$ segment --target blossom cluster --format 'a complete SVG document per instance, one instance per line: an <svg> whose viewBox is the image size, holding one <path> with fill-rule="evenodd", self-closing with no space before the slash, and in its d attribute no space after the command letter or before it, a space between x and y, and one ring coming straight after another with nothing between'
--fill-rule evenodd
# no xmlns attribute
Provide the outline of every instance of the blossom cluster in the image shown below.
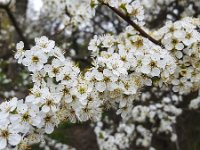
<svg viewBox="0 0 200 150"><path fill-rule="evenodd" d="M200 21L197 19L185 18L185 19L178 21L174 23L170 22L165 25L167 26L165 26L158 31L160 39L162 39L162 43L165 47L176 59L176 63L178 64L175 72L172 78L171 85L172 83L173 88L172 88L174 92L178 92L181 94L187 94L191 92L192 91L197 91L200 87L200 64L199 46L200 38L200 34L197 29Z"/></svg>
<svg viewBox="0 0 200 150"><path fill-rule="evenodd" d="M29 143L29 138L31 142L34 134L48 133L49 134L53 132L54 128L61 121L59 120L64 120L66 116L61 116L65 113L61 113L66 105L66 104L72 102L72 97L71 99L67 97L67 86L72 87L76 85L76 78L80 70L72 64L69 60L65 59L60 49L56 47L54 41L49 40L45 37L35 38L36 45L29 50L25 51L23 50L24 44L21 42L17 44L17 52L14 58L18 58L18 62L28 67L29 71L33 72L32 79L34 83L34 87L31 89L31 93L23 100L18 100L16 97L7 102L3 102L1 105L0 112L3 117L1 119L1 145L0 149L7 147L15 146L19 144L23 146ZM62 84L56 88L52 89L54 76L58 83L62 80ZM57 75L59 70L60 72L58 77ZM60 105L62 100L64 104ZM69 105L69 111L72 106ZM51 63L47 64L49 60ZM69 72L71 74L65 74Z"/></svg>
<svg viewBox="0 0 200 150"><path fill-rule="evenodd" d="M95 12L97 7L103 5L101 4L106 4L112 7L114 7L118 9L128 16L133 20L141 25L145 24L144 23L143 21L144 17L144 12L143 8L141 4L138 0L137 1L125 0L121 1L111 0L77 0L72 3L71 1L67 0L43 0L43 8L41 12L41 17L47 16L51 19L48 21L52 20L56 21L59 25L59 28L64 28L67 33L71 33L74 28L78 28L82 29L89 26L92 28L91 25L91 19L95 16Z"/></svg>
<svg viewBox="0 0 200 150"><path fill-rule="evenodd" d="M62 121L67 119L74 123L78 120L85 121L89 119L94 120L100 119L103 105L107 107L113 106L116 102L120 103L120 107L118 113L125 117L128 110L132 108L131 104L137 94L137 91L143 86L152 84L150 78L163 76L166 78L173 74L176 65L172 57L164 50L158 47L152 45L152 49L145 49L145 43L151 42L140 37L129 27L127 31L118 37L106 36L103 38L107 40L99 42L102 43L101 47L108 50L97 53L100 56L95 56L96 52L94 50L94 65L95 66L83 73L81 73L79 68L69 59L64 57L62 50L55 46L55 42L46 37L36 38L35 41L36 45L29 50L23 50L24 45L23 42L17 43L17 51L15 58L32 72L32 80L34 84L29 95L23 100L18 100L15 98L10 101L1 104L1 112L4 117L1 119L2 131L2 139L4 143L1 148L3 148L17 145L26 137L31 137L31 134L52 133L55 127ZM93 49L91 43L89 50ZM14 124L16 129L12 129ZM15 136L14 140L12 140L12 136ZM128 34L129 40L126 40ZM98 37L96 42L91 42L98 43ZM146 84L142 82L146 80ZM160 57L154 57L155 55ZM118 45L117 43L122 43Z"/></svg>
<svg viewBox="0 0 200 150"><path fill-rule="evenodd" d="M141 24L142 26L141 22L142 24L144 17L144 11L143 7L140 2L139 0L131 1L133 0L124 0L120 1L112 0L101 0L99 1L109 5L110 6L116 8L121 11L132 19L136 22ZM90 1L94 3L94 0L92 0Z"/></svg>
<svg viewBox="0 0 200 150"><path fill-rule="evenodd" d="M48 137L43 138L45 139L41 144L40 142L40 146L39 144L40 148L46 149L44 150L49 150L53 148L53 149L58 150L76 150L76 149L69 146L65 144L60 143L57 141Z"/></svg>
<svg viewBox="0 0 200 150"><path fill-rule="evenodd" d="M43 0L43 8L41 12L41 16L47 16L52 20L56 21L60 26L60 28L65 28L67 32L72 32L72 31L74 27L83 28L83 27L88 25L90 21L90 19L94 16L95 12L93 8L90 5L90 0L77 0L72 2L68 0Z"/></svg>
<svg viewBox="0 0 200 150"><path fill-rule="evenodd" d="M176 123L176 119L182 112L182 110L174 105L179 98L175 95L173 95L171 100L169 97L165 97L159 102L153 103L153 99L150 104L146 106L142 104L136 106L131 110L129 110L129 115L116 126L113 122L111 118L104 118L103 121L99 121L95 127L95 131L97 138L98 144L101 150L107 149L111 149L115 150L119 149L130 149L130 143L135 142L137 146L142 146L147 148L150 150L156 150L151 144L153 135L156 134L163 133L169 136L171 141L176 142L177 136L174 130L174 124ZM138 100L138 102L147 102L149 99L150 93L146 93L144 92Z"/></svg>

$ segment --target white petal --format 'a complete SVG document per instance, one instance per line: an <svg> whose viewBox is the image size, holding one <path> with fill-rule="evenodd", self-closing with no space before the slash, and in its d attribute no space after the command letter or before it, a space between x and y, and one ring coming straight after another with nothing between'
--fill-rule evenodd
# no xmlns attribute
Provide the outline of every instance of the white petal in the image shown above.
<svg viewBox="0 0 200 150"><path fill-rule="evenodd" d="M152 71L151 75L155 76L159 76L160 74L160 70L157 68L153 68Z"/></svg>
<svg viewBox="0 0 200 150"><path fill-rule="evenodd" d="M176 46L176 49L181 50L185 47L184 46L182 43L178 43Z"/></svg>
<svg viewBox="0 0 200 150"><path fill-rule="evenodd" d="M145 81L145 85L150 86L152 85L152 80L150 79L146 79Z"/></svg>
<svg viewBox="0 0 200 150"><path fill-rule="evenodd" d="M18 134L11 134L8 139L10 145L14 146L19 144L21 140L21 136Z"/></svg>
<svg viewBox="0 0 200 150"><path fill-rule="evenodd" d="M52 107L51 105L51 110L54 112L58 111L57 110L57 108L54 104Z"/></svg>
<svg viewBox="0 0 200 150"><path fill-rule="evenodd" d="M50 111L50 108L48 106L44 105L42 108L42 111L46 113Z"/></svg>
<svg viewBox="0 0 200 150"><path fill-rule="evenodd" d="M147 74L149 74L151 70L150 66L143 65L141 68L141 72Z"/></svg>
<svg viewBox="0 0 200 150"><path fill-rule="evenodd" d="M0 138L0 149L4 149L6 147L7 143L6 139L2 138Z"/></svg>
<svg viewBox="0 0 200 150"><path fill-rule="evenodd" d="M95 88L100 92L102 92L106 90L106 84L103 82L98 82L95 84Z"/></svg>
<svg viewBox="0 0 200 150"><path fill-rule="evenodd" d="M101 73L97 73L95 76L98 81L103 80L103 74Z"/></svg>
<svg viewBox="0 0 200 150"><path fill-rule="evenodd" d="M14 122L16 123L14 123L10 125L9 126L9 132L14 133L12 134L19 133L21 131L22 127L20 123Z"/></svg>
<svg viewBox="0 0 200 150"><path fill-rule="evenodd" d="M32 118L32 125L37 126L41 123L41 119L38 115L37 117Z"/></svg>
<svg viewBox="0 0 200 150"><path fill-rule="evenodd" d="M48 134L51 134L53 131L54 130L54 126L51 124L46 124L45 128L45 132Z"/></svg>
<svg viewBox="0 0 200 150"><path fill-rule="evenodd" d="M173 45L169 43L165 44L164 45L167 50L172 50L173 49Z"/></svg>
<svg viewBox="0 0 200 150"><path fill-rule="evenodd" d="M176 53L175 54L178 59L182 58L183 57L183 53L180 51L176 51Z"/></svg>

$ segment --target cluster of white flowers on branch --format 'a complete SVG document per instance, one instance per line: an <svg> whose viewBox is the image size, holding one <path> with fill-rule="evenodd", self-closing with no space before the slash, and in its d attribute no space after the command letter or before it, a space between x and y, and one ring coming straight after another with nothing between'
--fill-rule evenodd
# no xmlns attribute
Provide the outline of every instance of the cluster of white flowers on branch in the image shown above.
<svg viewBox="0 0 200 150"><path fill-rule="evenodd" d="M136 98L135 100L138 104L133 107L128 113L127 117L121 121L117 124L113 122L112 118L105 117L103 120L98 122L95 128L95 132L97 137L98 143L101 150L108 149L118 150L119 149L131 149L130 143L136 143L136 145L148 148L150 150L155 150L155 148L151 145L152 141L152 137L155 135L164 134L169 136L171 141L173 142L177 140L177 136L174 130L174 125L176 122L176 118L182 113L182 109L175 106L181 99L175 95L171 96L173 98L165 97L160 101L154 102L157 101L150 96L152 95L148 92L143 92L140 97ZM149 102L148 102L151 98L153 99ZM156 98L159 99L160 95Z"/></svg>
<svg viewBox="0 0 200 150"><path fill-rule="evenodd" d="M118 10L123 12L126 16L128 16L132 19L138 23L140 23L140 25L143 25L144 13L144 12L143 8L141 4L138 0L134 1L130 0L121 1L109 0L98 0L100 4L103 3L101 4L108 5L110 7L112 7L118 9ZM95 4L94 0L91 0L91 4L93 3Z"/></svg>
<svg viewBox="0 0 200 150"><path fill-rule="evenodd" d="M76 149L69 146L65 144L60 143L57 141L46 136L45 135L44 140L42 143L40 143L39 147L44 149L45 150L49 150L53 149L58 150L76 150Z"/></svg>
<svg viewBox="0 0 200 150"><path fill-rule="evenodd" d="M198 31L199 19L184 18L186 19L173 23L171 22L168 23L162 28L157 32L155 32L155 36L162 41L162 45L173 55L176 60L177 67L176 68L174 74L167 79L169 86L175 92L181 96L179 97L173 96L171 91L167 89L168 93L168 97L164 97L161 103L150 101L147 105L142 102L146 101L141 98L139 99L139 103L135 106L133 105L132 109L127 110L126 116L124 120L116 127L113 122L102 120L110 125L107 130L108 125L103 125L102 123L98 123L95 129L95 133L97 134L98 143L101 149L110 149L111 147L115 149L126 149L131 147L129 143L133 143L134 140L137 145L142 145L143 147L147 147L151 150L155 149L151 145L152 138L154 134L164 133L171 136L171 140L175 142L177 139L177 137L174 125L176 122L176 118L181 114L183 110L181 108L177 108L177 105L182 98L181 95L185 95L198 90L200 84L199 59L200 61L198 44L199 44L200 35ZM199 97L198 97L191 101L190 106L191 109L198 109L200 106L200 101ZM164 80L163 78L162 81L157 81L160 86L165 88L162 83ZM152 123L153 125L149 129L148 124ZM137 98L133 101L138 103ZM117 113L121 113L119 109ZM143 92L142 95L146 95ZM149 97L148 100L152 100Z"/></svg>
<svg viewBox="0 0 200 150"><path fill-rule="evenodd" d="M71 2L66 2L68 14L70 23L78 25L84 19L88 19L95 14L95 9L97 5L106 5L125 21L130 24L123 32L117 35L112 35L108 34L101 36L95 36L90 42L88 48L92 54L92 67L83 71L69 58L65 57L62 50L56 46L54 41L44 36L35 39L35 46L25 51L23 42L19 42L16 47L17 51L15 57L19 63L27 67L32 77L33 87L30 91L30 93L25 99L19 100L15 98L0 104L0 149L16 147L22 149L35 141L39 141L43 138L43 134L51 134L56 126L60 123L67 120L73 123L79 121L83 122L88 120L97 121L101 119L102 113L105 109L114 108L116 112L122 116L123 120L118 130L124 132L116 135L116 137L109 135L112 132L101 132L101 137L98 143L107 143L101 145L101 149L108 149L112 142L122 149L126 149L130 140L136 140L136 144L146 147L150 147L152 134L162 132L171 133L171 140L176 140L172 126L176 121L176 117L180 115L182 111L174 105L172 95L169 95L170 98L165 98L156 103L152 102L147 105L133 105L138 99L143 88L153 86L160 88L172 86L173 91L182 94L186 94L192 91L197 91L199 88L200 76L200 57L199 52L200 34L197 29L199 21L190 17L174 23L169 23L159 30L153 33L157 39L155 39L142 29L143 25L144 13L139 1L125 0L101 0L97 1L93 0L79 0L83 3L79 11L74 11L79 1ZM160 122L157 128L147 129L139 124L148 121L152 124L156 124L157 118ZM98 128L95 132L99 135L102 128ZM139 132L141 138L135 138ZM124 136L128 136L126 140L121 140ZM110 140L105 141L104 137Z"/></svg>
<svg viewBox="0 0 200 150"><path fill-rule="evenodd" d="M162 40L162 44L164 45L166 49L170 51L176 59L177 64L178 64L175 72L172 78L173 91L175 92L179 92L181 94L187 94L191 92L192 91L197 91L200 87L200 61L200 54L199 46L200 38L200 34L197 29L198 29L199 22L200 20L198 19L185 18L185 19L178 21L174 23L170 22L165 25L167 26L165 26L158 31L159 35Z"/></svg>
<svg viewBox="0 0 200 150"><path fill-rule="evenodd" d="M66 31L68 32L73 32L69 30L71 30L75 27L76 27L80 28L89 24L90 20L94 15L95 13L94 9L90 7L90 0L77 0L73 1L73 3L69 0L43 0L43 8L41 12L41 16L48 16L48 18L49 18L55 21L55 20L63 26L65 27L63 28L70 31Z"/></svg>

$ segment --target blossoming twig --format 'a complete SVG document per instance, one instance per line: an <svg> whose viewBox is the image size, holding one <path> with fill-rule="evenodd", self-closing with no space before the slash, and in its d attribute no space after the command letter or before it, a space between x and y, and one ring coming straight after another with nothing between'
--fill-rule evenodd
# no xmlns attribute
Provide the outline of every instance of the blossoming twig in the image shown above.
<svg viewBox="0 0 200 150"><path fill-rule="evenodd" d="M129 16L127 16L121 12L117 9L113 7L108 4L104 3L101 3L111 9L113 11L119 16L123 19L134 28L144 37L148 38L149 40L155 44L160 46L163 47L160 41L159 41L155 39L144 31L141 27L139 27L136 23L131 20Z"/></svg>

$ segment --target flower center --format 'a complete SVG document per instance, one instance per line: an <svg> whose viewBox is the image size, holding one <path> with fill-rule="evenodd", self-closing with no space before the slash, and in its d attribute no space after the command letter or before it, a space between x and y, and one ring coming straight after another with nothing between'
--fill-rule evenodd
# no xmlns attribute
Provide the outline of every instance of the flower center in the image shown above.
<svg viewBox="0 0 200 150"><path fill-rule="evenodd" d="M178 40L176 39L172 39L172 44L176 45L178 42Z"/></svg>
<svg viewBox="0 0 200 150"><path fill-rule="evenodd" d="M65 87L62 91L63 93L63 95L65 95L69 94L69 89Z"/></svg>
<svg viewBox="0 0 200 150"><path fill-rule="evenodd" d="M138 40L134 42L134 46L137 48L141 48L143 45L143 39L138 39Z"/></svg>
<svg viewBox="0 0 200 150"><path fill-rule="evenodd" d="M31 116L27 113L25 113L24 115L23 113L22 120L24 121L28 121L30 117Z"/></svg>
<svg viewBox="0 0 200 150"><path fill-rule="evenodd" d="M40 59L36 56L33 56L32 58L32 62L37 63L39 60Z"/></svg>
<svg viewBox="0 0 200 150"><path fill-rule="evenodd" d="M154 68L156 66L156 62L153 61L152 60L150 64L151 68Z"/></svg>
<svg viewBox="0 0 200 150"><path fill-rule="evenodd" d="M44 119L46 123L51 121L51 119L52 117L48 115L44 118Z"/></svg>
<svg viewBox="0 0 200 150"><path fill-rule="evenodd" d="M53 68L52 72L55 74L58 74L59 73L59 69L57 68Z"/></svg>
<svg viewBox="0 0 200 150"><path fill-rule="evenodd" d="M1 133L1 135L2 137L7 139L9 135L9 132L7 130L3 130Z"/></svg>
<svg viewBox="0 0 200 150"><path fill-rule="evenodd" d="M191 39L192 37L191 33L189 33L186 35L186 39Z"/></svg>
<svg viewBox="0 0 200 150"><path fill-rule="evenodd" d="M71 79L69 75L65 75L64 78L64 80L68 80L67 81Z"/></svg>
<svg viewBox="0 0 200 150"><path fill-rule="evenodd" d="M80 93L82 94L86 93L86 89L84 87L80 87L79 90Z"/></svg>
<svg viewBox="0 0 200 150"><path fill-rule="evenodd" d="M52 100L47 100L46 105L49 106L53 105Z"/></svg>

